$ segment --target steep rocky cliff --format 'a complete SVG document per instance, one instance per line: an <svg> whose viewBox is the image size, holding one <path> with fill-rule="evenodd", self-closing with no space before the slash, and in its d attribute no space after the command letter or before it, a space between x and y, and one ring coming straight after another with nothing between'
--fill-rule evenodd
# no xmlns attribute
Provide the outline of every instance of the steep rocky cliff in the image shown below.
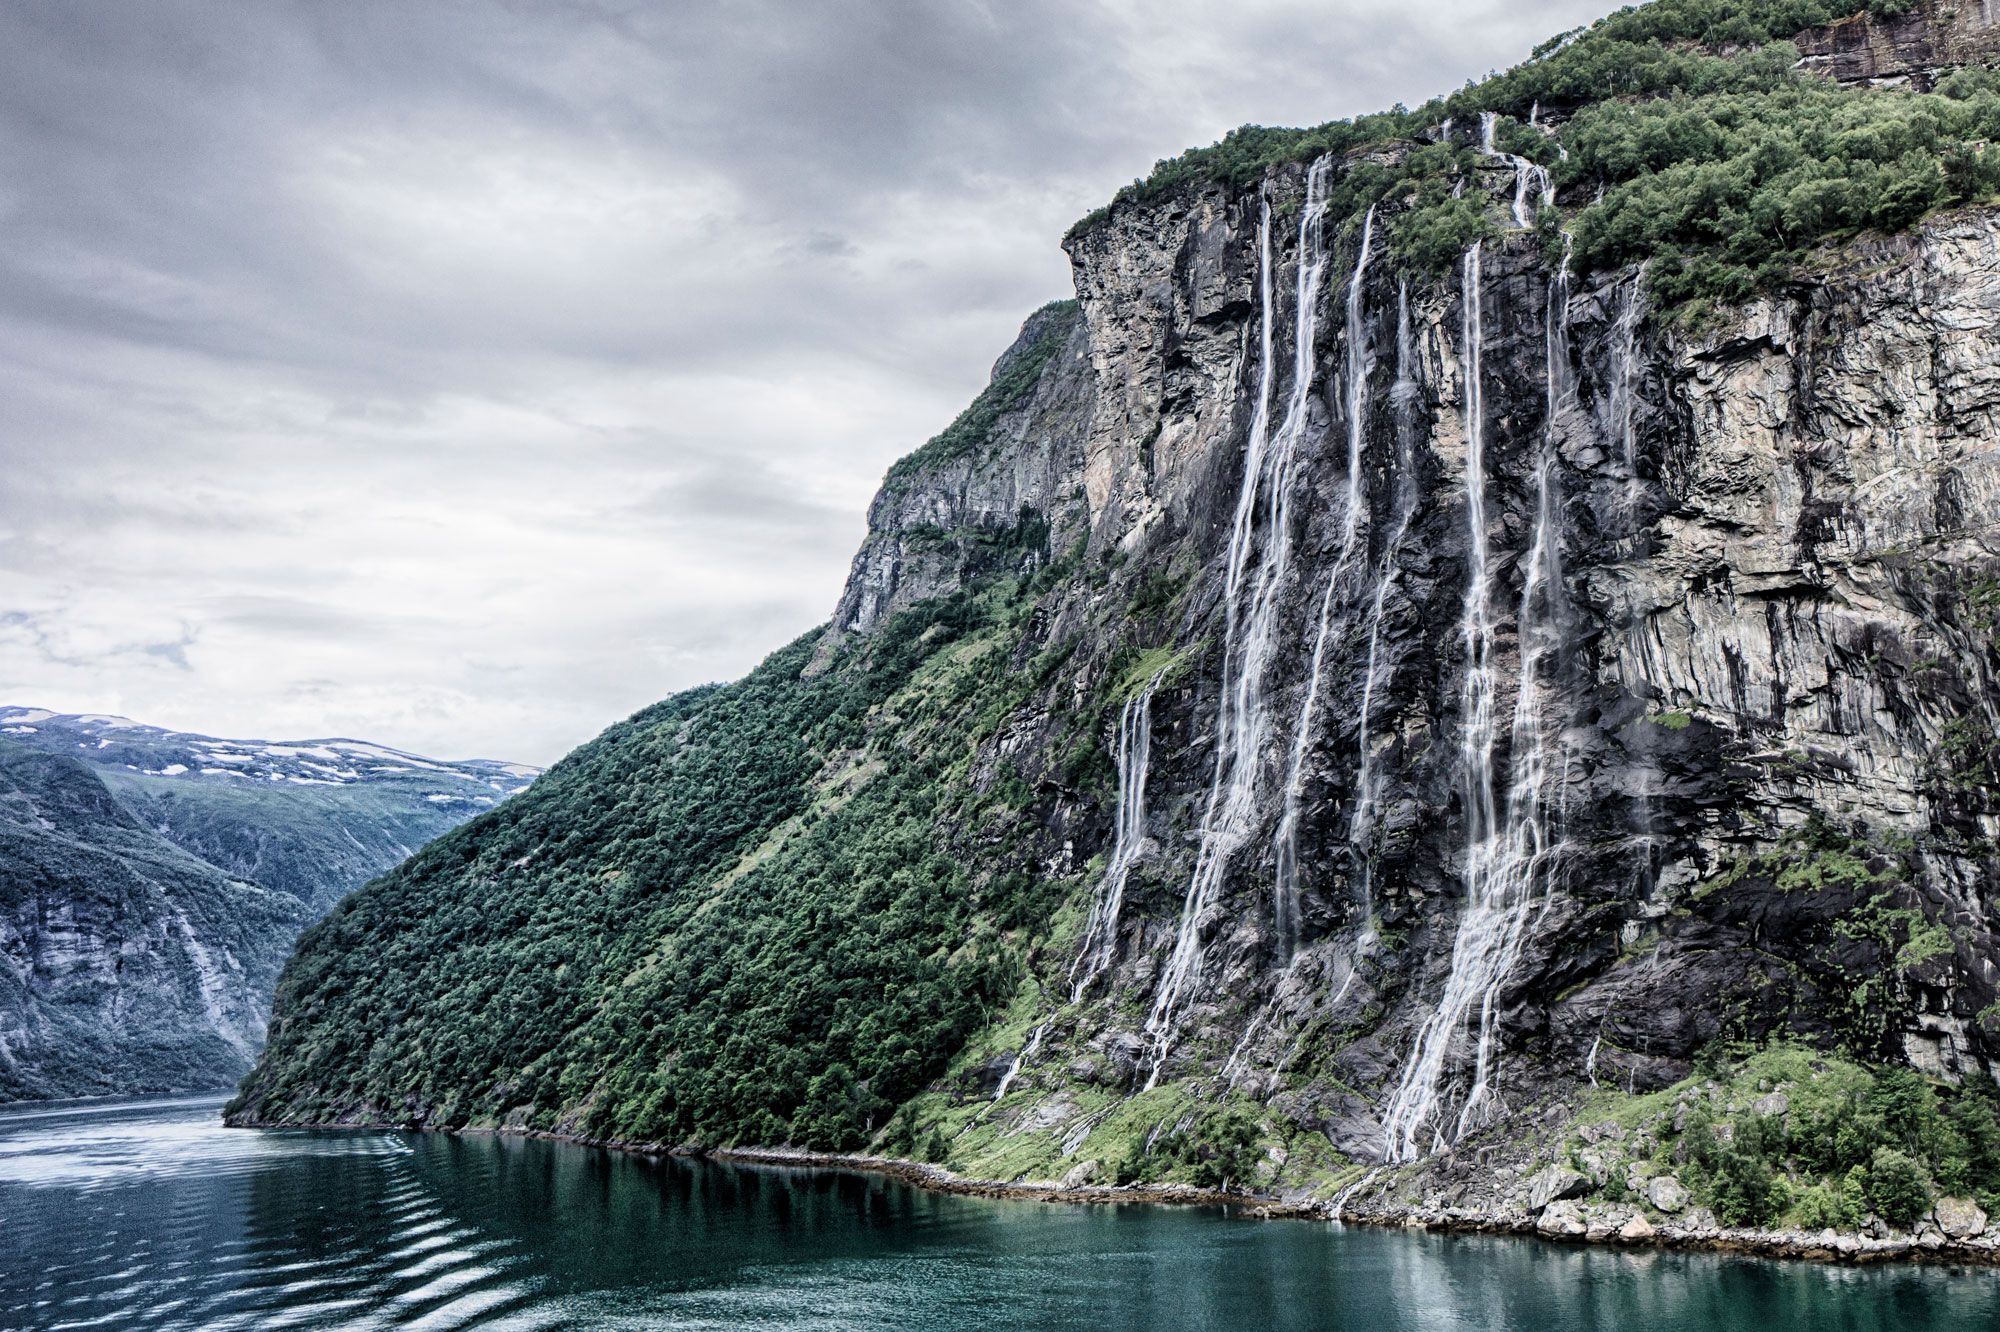
<svg viewBox="0 0 2000 1332"><path fill-rule="evenodd" d="M290 940L307 918L297 897L232 878L145 829L82 763L0 740L0 1101L213 1087L247 1068L261 1042L269 995Z"/></svg>
<svg viewBox="0 0 2000 1332"><path fill-rule="evenodd" d="M1825 90L1791 46L1652 35L1658 66L1629 55L1631 16L1445 107L1283 139L1247 135L1157 174L1071 233L1078 305L1032 319L973 412L890 474L832 628L722 691L670 701L573 756L536 793L444 840L308 939L286 977L270 1052L235 1107L241 1122L502 1123L632 1141L877 1145L991 1179L1229 1178L1341 1210L1586 1230L1665 1221L1682 1169L1726 1221L1771 1223L1792 1203L1740 1181L1771 1168L1904 1226L1880 1151L1924 1153L1939 1191L2000 1190L2000 1143L1984 1100L2000 1051L2000 217L1980 206L1939 209L1963 176L1903 156L1874 201L1917 183L1912 226L1862 234L1804 206L1847 191L1797 146L1745 145L1742 185L1661 221L1662 180L1718 190L1722 130L1671 164L1604 147L1642 108L1522 97L1616 70L1669 69L1660 88L1725 87L1723 118L1861 116L1875 137L1933 106L1897 89ZM910 861L829 859L826 828L891 780L922 783L893 813L923 823ZM466 905L394 1002L344 998L403 938L408 902L445 883ZM562 800L595 811L635 779L657 800L743 799L726 830L686 812L665 841L628 818L558 842ZM680 771L742 733L741 708L807 706L785 755L691 783ZM616 939L615 955L550 974L492 960L554 884L567 896L534 919L552 939ZM489 1028L500 1001L538 992L587 1008ZM884 972L869 941L909 910L915 953ZM701 858L642 863L617 838L675 850L697 823ZM1824 1159L1803 1143L1844 1114L1854 1133ZM915 1039L899 985L942 1015ZM423 1051L481 1042L440 1075ZM1660 261L1626 261L1651 227ZM757 947L715 943L723 921Z"/></svg>
<svg viewBox="0 0 2000 1332"><path fill-rule="evenodd" d="M274 744L184 734L108 716L76 716L16 707L0 709L7 801L0 866L0 1100L225 1088L241 1077L262 1044L273 987L294 936L346 894L439 834L523 788L536 769L493 762L447 763L347 739Z"/></svg>

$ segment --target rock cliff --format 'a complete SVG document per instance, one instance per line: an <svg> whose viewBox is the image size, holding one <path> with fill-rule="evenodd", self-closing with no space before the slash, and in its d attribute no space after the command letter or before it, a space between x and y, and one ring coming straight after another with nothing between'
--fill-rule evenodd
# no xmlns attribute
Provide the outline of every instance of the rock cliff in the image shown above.
<svg viewBox="0 0 2000 1332"><path fill-rule="evenodd" d="M272 986L289 942L307 916L298 898L230 877L150 832L81 763L0 740L0 1101L213 1087L248 1066L260 1044Z"/></svg>
<svg viewBox="0 0 2000 1332"><path fill-rule="evenodd" d="M831 629L712 696L671 699L567 760L557 781L441 843L308 940L289 972L269 1054L235 1107L239 1122L493 1123L631 1142L790 1143L917 1153L988 1180L1237 1182L1349 1213L1652 1235L1683 1166L1726 1221L1771 1221L1791 1203L1736 1181L1780 1159L1851 1225L1890 1197L1902 1120L1882 1106L1912 1069L1965 1148L1925 1147L1940 1190L2000 1187L2000 1137L1983 1102L2000 1050L2000 217L1983 207L1930 208L1907 230L1782 237L1801 260L1736 277L1676 239L1659 262L1612 262L1635 222L1601 186L1593 215L1570 218L1557 194L1576 98L1500 128L1492 111L1384 139L1351 125L1303 150L1161 174L1071 232L1077 303L1037 314L967 417L890 473ZM554 975L509 960L510 982L598 1006L586 1017L461 1021L462 995L493 995L506 921L533 918L560 939L613 938L622 952ZM640 781L654 802L715 796L700 768L775 700L799 749L742 749L742 798L727 829L601 815ZM468 910L411 985L361 1018L340 997L396 934L408 902L442 884ZM925 831L901 871L835 856L815 836L884 788ZM451 1077L425 1072L396 1024L482 1043ZM1824 96L1763 47L1749 59L1780 99ZM1835 1121L1862 1124L1825 1160L1797 1144ZM887 920L912 951L886 971L869 931ZM1789 1052L1738 1087L1730 1064L1752 1050ZM701 854L656 864L623 847L687 841ZM908 993L942 1016L925 1027L888 997ZM946 892L956 915L917 912L924 891ZM562 838L560 798L595 831ZM1576 69L1623 48L1574 43ZM1722 294L1684 303L1692 272ZM747 1048L729 1012L777 1048Z"/></svg>
<svg viewBox="0 0 2000 1332"><path fill-rule="evenodd" d="M0 871L0 1100L227 1088L243 1075L262 1043L273 987L293 937L343 896L446 830L523 788L537 770L512 763L443 763L350 739L274 744L184 734L108 716L76 716L16 707L0 708L7 800Z"/></svg>

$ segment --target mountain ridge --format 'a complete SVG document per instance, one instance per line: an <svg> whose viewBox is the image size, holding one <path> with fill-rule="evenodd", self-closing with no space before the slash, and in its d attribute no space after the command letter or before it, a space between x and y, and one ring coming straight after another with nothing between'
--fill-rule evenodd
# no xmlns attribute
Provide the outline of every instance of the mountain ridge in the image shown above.
<svg viewBox="0 0 2000 1332"><path fill-rule="evenodd" d="M238 1080L262 1044L270 997L293 937L342 896L465 818L522 790L537 769L492 761L448 764L365 742L342 739L272 744L181 733L103 714L59 714L46 709L0 706L0 746L12 802L0 839L0 1100L221 1089Z"/></svg>

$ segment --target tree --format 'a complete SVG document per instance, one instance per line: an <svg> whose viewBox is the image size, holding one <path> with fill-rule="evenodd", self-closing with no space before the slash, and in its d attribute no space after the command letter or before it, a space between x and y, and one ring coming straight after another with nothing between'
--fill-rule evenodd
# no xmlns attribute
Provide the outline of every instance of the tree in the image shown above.
<svg viewBox="0 0 2000 1332"><path fill-rule="evenodd" d="M1907 1229L1930 1208L1932 1197L1930 1181L1921 1164L1906 1153L1888 1147L1876 1149L1869 1171L1867 1194L1874 1211L1886 1221L1900 1229Z"/></svg>

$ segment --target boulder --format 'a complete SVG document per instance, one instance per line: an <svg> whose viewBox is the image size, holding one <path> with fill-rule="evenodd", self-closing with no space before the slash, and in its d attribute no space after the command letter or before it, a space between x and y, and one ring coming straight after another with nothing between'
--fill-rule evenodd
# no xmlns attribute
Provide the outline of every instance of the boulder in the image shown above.
<svg viewBox="0 0 2000 1332"><path fill-rule="evenodd" d="M1785 1092L1775 1091L1757 1099L1753 1104L1752 1109L1757 1115L1767 1117L1782 1117L1789 1111L1789 1100Z"/></svg>
<svg viewBox="0 0 2000 1332"><path fill-rule="evenodd" d="M1640 1242L1651 1238L1656 1234L1655 1227L1642 1215L1634 1214L1619 1231L1619 1237L1626 1242Z"/></svg>
<svg viewBox="0 0 2000 1332"><path fill-rule="evenodd" d="M1988 1216L1973 1200L1959 1198L1942 1198L1935 1203L1934 1214L1937 1227L1946 1236L1954 1240L1963 1240L1978 1237L1986 1231Z"/></svg>
<svg viewBox="0 0 2000 1332"><path fill-rule="evenodd" d="M1593 1185L1587 1177L1565 1166L1550 1164L1529 1180L1528 1207L1531 1212L1540 1212L1556 1201L1580 1197L1588 1193Z"/></svg>
<svg viewBox="0 0 2000 1332"><path fill-rule="evenodd" d="M1647 1182L1646 1190L1647 1201L1658 1211L1671 1214L1681 1211L1687 1204L1687 1191L1677 1180L1670 1176L1658 1176Z"/></svg>
<svg viewBox="0 0 2000 1332"><path fill-rule="evenodd" d="M1542 1234L1581 1237L1586 1233L1587 1228L1578 1203L1568 1200L1556 1200L1545 1207L1537 1223L1537 1228Z"/></svg>

